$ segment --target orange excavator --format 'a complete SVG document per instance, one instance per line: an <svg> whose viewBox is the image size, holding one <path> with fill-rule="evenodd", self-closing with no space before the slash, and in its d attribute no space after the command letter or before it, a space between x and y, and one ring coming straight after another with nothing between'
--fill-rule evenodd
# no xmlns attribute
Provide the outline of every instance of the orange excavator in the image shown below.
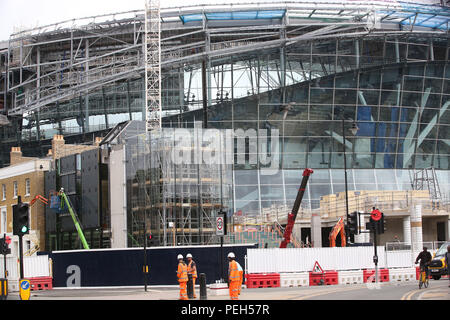
<svg viewBox="0 0 450 320"><path fill-rule="evenodd" d="M338 221L334 227L333 228L329 235L330 247L336 247L336 239L339 233L341 234L341 247L346 247L346 236L345 229L344 220L341 216Z"/></svg>

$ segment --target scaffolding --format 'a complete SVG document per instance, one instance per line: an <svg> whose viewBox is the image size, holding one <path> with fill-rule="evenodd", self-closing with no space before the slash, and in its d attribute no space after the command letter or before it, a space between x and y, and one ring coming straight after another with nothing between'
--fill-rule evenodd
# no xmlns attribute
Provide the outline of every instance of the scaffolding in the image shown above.
<svg viewBox="0 0 450 320"><path fill-rule="evenodd" d="M145 61L145 101L146 113L145 118L147 122L147 131L161 128L162 103L161 98L161 28L160 5L159 0L146 0L145 21L144 51Z"/></svg>
<svg viewBox="0 0 450 320"><path fill-rule="evenodd" d="M128 139L126 143L127 169L127 193L131 203L128 214L129 246L141 246L146 235L151 234L154 242L158 245L188 245L217 243L219 239L215 234L215 218L218 212L222 210L231 212L231 191L232 169L230 164L204 159L203 155L207 152L215 152L207 144L202 142L202 137L199 129L182 129L183 139L187 136L192 137L187 144L179 145L180 132L175 129L164 128L160 130L156 130ZM223 146L224 136L219 132L220 146ZM198 159L202 161L187 161Z"/></svg>
<svg viewBox="0 0 450 320"><path fill-rule="evenodd" d="M411 185L413 190L429 190L430 197L433 202L437 202L442 200L442 197L438 181L434 167L430 167L410 172Z"/></svg>

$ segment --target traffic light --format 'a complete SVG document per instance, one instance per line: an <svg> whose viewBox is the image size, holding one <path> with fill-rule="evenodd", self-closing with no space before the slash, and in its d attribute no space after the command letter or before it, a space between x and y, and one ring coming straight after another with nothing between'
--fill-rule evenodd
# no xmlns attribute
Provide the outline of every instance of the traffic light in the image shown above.
<svg viewBox="0 0 450 320"><path fill-rule="evenodd" d="M381 213L381 218L378 222L377 229L377 233L379 234L383 234L386 230L386 226L385 222L384 215L385 214Z"/></svg>
<svg viewBox="0 0 450 320"><path fill-rule="evenodd" d="M7 255L11 253L11 248L10 250L9 245L7 239L3 238L1 238L0 241L0 254L5 255Z"/></svg>
<svg viewBox="0 0 450 320"><path fill-rule="evenodd" d="M29 234L29 205L25 203L20 203L18 204L13 206L13 234L16 235L22 236L26 234Z"/></svg>
<svg viewBox="0 0 450 320"><path fill-rule="evenodd" d="M359 234L358 217L358 213L356 210L348 215L347 226L349 233L352 234L356 235Z"/></svg>
<svg viewBox="0 0 450 320"><path fill-rule="evenodd" d="M384 215L385 214L381 213L381 218L380 216L379 220L374 220L371 216L370 221L370 229L378 234L383 234L386 230L386 226L385 222Z"/></svg>

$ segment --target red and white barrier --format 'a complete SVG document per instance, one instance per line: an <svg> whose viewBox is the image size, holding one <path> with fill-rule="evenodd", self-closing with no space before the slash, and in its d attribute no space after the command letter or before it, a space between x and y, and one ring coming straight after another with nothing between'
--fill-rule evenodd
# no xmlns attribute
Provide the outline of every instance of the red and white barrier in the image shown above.
<svg viewBox="0 0 450 320"><path fill-rule="evenodd" d="M300 273L280 273L280 286L283 287L302 287L309 286L309 277L310 277L308 272L302 272Z"/></svg>
<svg viewBox="0 0 450 320"><path fill-rule="evenodd" d="M359 284L375 282L375 269L365 269L363 270L355 270L333 271L325 270L324 273L316 272L299 272L301 273L290 272L275 274L247 274L245 278L250 279L254 282L248 286L249 282L247 282L247 288L252 288L275 287L272 285L268 285L269 278L273 280L274 276L278 279L279 275L279 285L275 286L286 287L301 287L323 285L338 285ZM395 268L391 269L381 268L378 271L379 282L416 281L416 268ZM260 280L259 284L255 283Z"/></svg>
<svg viewBox="0 0 450 320"><path fill-rule="evenodd" d="M352 270L350 271L340 271L338 272L339 280L339 284L359 284L364 283L363 278L363 270Z"/></svg>

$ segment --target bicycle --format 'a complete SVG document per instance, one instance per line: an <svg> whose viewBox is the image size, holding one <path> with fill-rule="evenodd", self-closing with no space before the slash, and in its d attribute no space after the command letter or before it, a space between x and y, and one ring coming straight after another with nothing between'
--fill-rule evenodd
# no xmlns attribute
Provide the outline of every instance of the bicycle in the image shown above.
<svg viewBox="0 0 450 320"><path fill-rule="evenodd" d="M419 285L419 289L423 288L422 287L423 285L426 289L428 287L429 283L429 278L426 273L425 267L421 266L420 268Z"/></svg>

